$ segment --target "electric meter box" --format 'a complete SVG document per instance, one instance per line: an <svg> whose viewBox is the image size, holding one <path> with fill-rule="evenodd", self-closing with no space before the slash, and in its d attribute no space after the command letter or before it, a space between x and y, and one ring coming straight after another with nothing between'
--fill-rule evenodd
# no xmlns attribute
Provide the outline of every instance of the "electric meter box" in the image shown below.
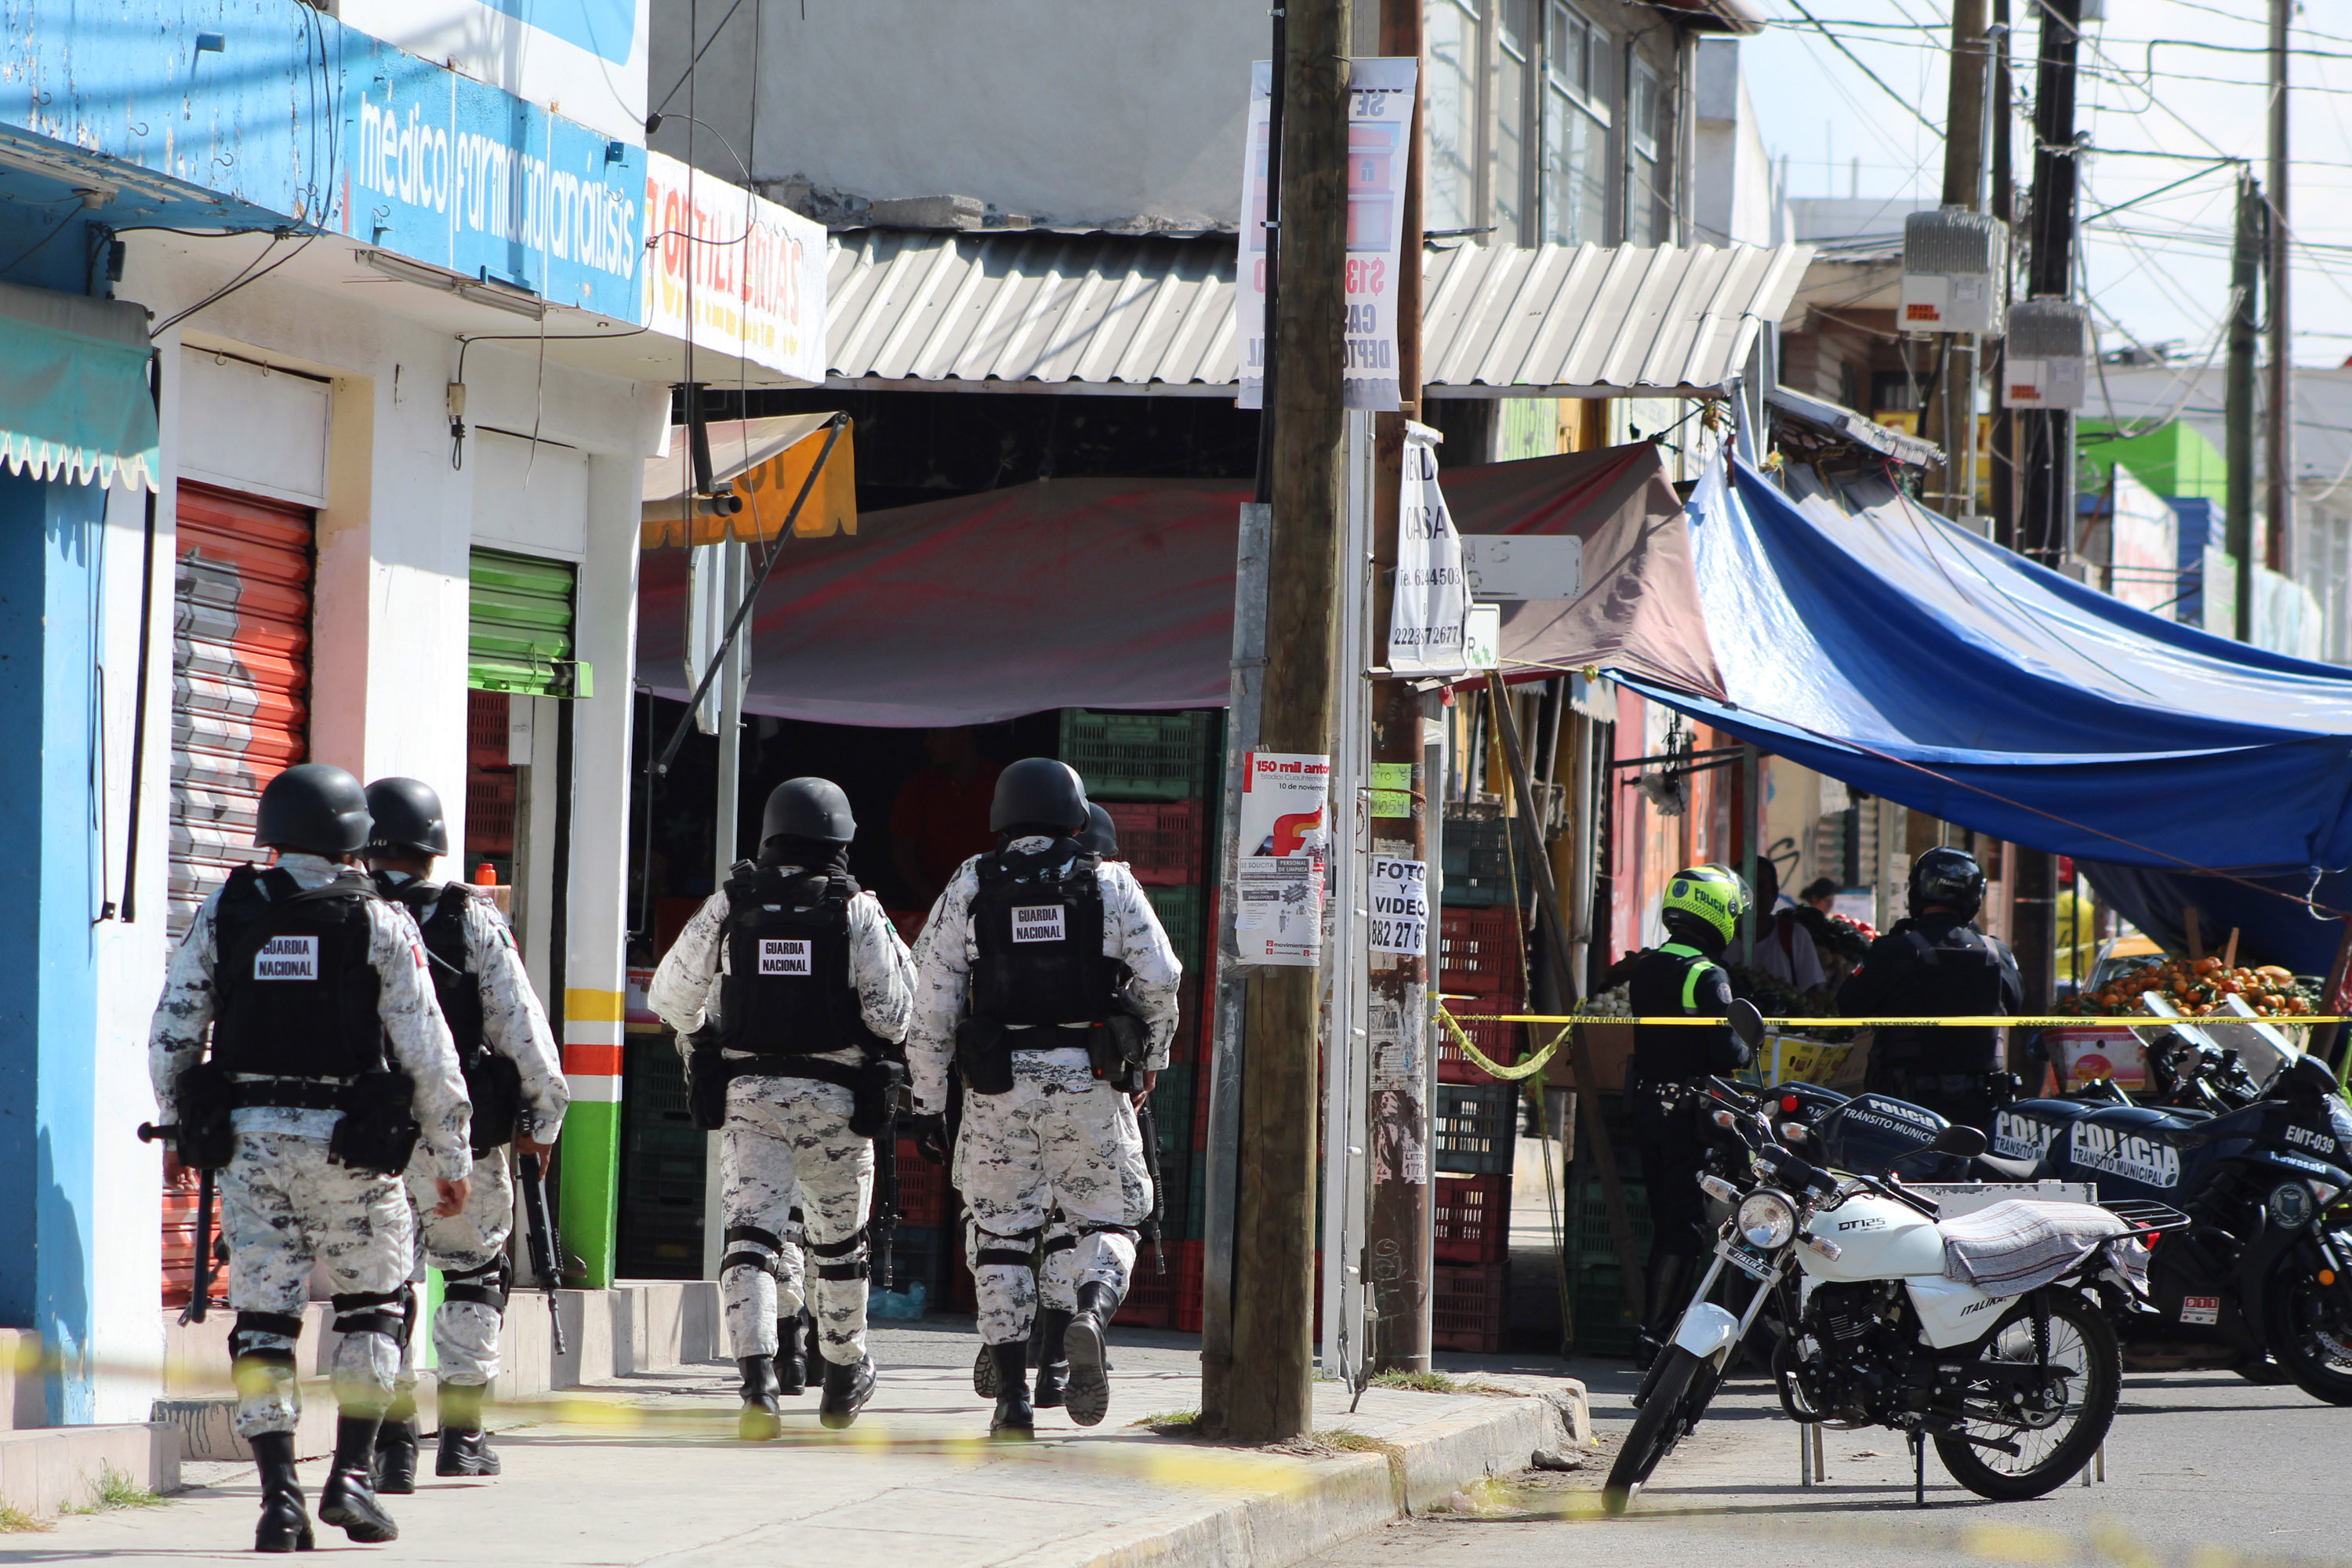
<svg viewBox="0 0 2352 1568"><path fill-rule="evenodd" d="M1899 315L1902 331L1918 335L1947 332L1996 335L2001 331L2009 243L2006 225L1992 217L1960 207L1948 206L1906 216Z"/></svg>
<svg viewBox="0 0 2352 1568"><path fill-rule="evenodd" d="M2011 310L2001 384L2004 408L2078 410L2083 405L2094 340L2088 307L2054 298L2037 298L2017 303Z"/></svg>

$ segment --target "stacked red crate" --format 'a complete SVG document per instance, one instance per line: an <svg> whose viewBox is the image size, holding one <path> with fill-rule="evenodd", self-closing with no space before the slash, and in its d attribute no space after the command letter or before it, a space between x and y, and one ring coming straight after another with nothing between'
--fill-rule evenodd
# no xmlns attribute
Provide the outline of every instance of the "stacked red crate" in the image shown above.
<svg viewBox="0 0 2352 1568"><path fill-rule="evenodd" d="M1450 1267L1441 1264L1433 1269L1432 1345L1437 1349L1495 1354L1501 1351L1507 1313L1507 1261L1475 1267Z"/></svg>
<svg viewBox="0 0 2352 1568"><path fill-rule="evenodd" d="M1500 1263L1508 1256L1510 1220L1511 1176L1507 1173L1464 1176L1438 1174L1433 1178L1433 1256L1439 1264L1473 1267Z"/></svg>

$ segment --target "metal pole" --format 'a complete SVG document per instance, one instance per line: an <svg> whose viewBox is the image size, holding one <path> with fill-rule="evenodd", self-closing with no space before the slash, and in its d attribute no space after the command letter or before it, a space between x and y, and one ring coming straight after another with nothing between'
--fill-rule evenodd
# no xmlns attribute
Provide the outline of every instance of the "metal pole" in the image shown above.
<svg viewBox="0 0 2352 1568"><path fill-rule="evenodd" d="M1948 110L1941 204L1980 212L1982 198L1987 52L1985 37L1986 0L1955 0L1948 78ZM1951 337L1939 396L1945 460L1942 481L1944 515L1957 519L1975 510L1975 427L1979 353L1977 335L1963 332Z"/></svg>
<svg viewBox="0 0 2352 1568"><path fill-rule="evenodd" d="M2270 0L2269 12L2268 288L2265 461L2265 563L2274 572L2287 573L2292 559L2294 432L2290 317L2292 232L2288 217L2290 188L2288 58L2289 0Z"/></svg>
<svg viewBox="0 0 2352 1568"><path fill-rule="evenodd" d="M740 778L742 699L750 653L749 637L732 637L726 643L717 662L719 700L717 780L714 805L712 864L713 889L725 884L735 862L740 836ZM706 1173L703 1217L703 1279L717 1279L723 1249L724 1224L721 1170L722 1134L715 1131L706 1134ZM720 545L722 568L719 574L720 603L741 603L749 574L748 545L730 541Z"/></svg>
<svg viewBox="0 0 2352 1568"><path fill-rule="evenodd" d="M2239 184L2225 377L2225 548L2232 557L2234 607L2231 635L2242 643L2252 640L2253 589L2254 400L2256 378L2257 291L2265 218L2261 190L2249 171L2242 171ZM2219 585L2208 583L2204 592L2213 594Z"/></svg>

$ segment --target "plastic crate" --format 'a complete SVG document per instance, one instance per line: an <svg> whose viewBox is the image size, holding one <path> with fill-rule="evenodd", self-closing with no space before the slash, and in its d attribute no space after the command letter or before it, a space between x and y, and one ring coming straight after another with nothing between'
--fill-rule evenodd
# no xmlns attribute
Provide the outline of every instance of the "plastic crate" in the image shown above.
<svg viewBox="0 0 2352 1568"><path fill-rule="evenodd" d="M1504 1083L1472 1085L1440 1083L1433 1096L1433 1167L1439 1173L1474 1174L1507 1174L1511 1170L1516 1140L1517 1086Z"/></svg>
<svg viewBox="0 0 2352 1568"><path fill-rule="evenodd" d="M1089 796L1107 803L1112 800L1175 802L1206 796L1217 710L1199 710L1168 713L1109 713L1067 708L1061 714L1059 756L1080 774Z"/></svg>
<svg viewBox="0 0 2352 1568"><path fill-rule="evenodd" d="M1189 1159L1194 1142L1194 1123L1197 1108L1197 1068L1173 1066L1161 1071L1149 1100L1158 1131L1160 1159L1164 1166Z"/></svg>
<svg viewBox="0 0 2352 1568"><path fill-rule="evenodd" d="M1528 1046L1528 1026L1487 1017L1465 1016L1457 1012L1454 1016L1466 1036L1488 1058L1505 1066L1512 1065L1539 1047ZM1466 1056L1450 1030L1441 1027L1437 1034L1437 1077L1441 1083L1491 1084L1502 1081L1477 1066Z"/></svg>
<svg viewBox="0 0 2352 1568"><path fill-rule="evenodd" d="M900 1224L892 1237L893 1289L904 1293L911 1282L921 1281L929 1294L936 1295L951 1233L940 1226ZM877 1258L873 1259L872 1289L881 1289Z"/></svg>
<svg viewBox="0 0 2352 1568"><path fill-rule="evenodd" d="M1622 1286L1622 1270L1613 1264L1594 1264L1570 1271L1570 1290L1572 1331L1570 1346L1578 1354L1612 1357L1630 1354L1634 1350L1637 1324Z"/></svg>
<svg viewBox="0 0 2352 1568"><path fill-rule="evenodd" d="M469 689L467 695L467 759L469 771L506 771L510 768L509 752L510 706L513 700L509 693Z"/></svg>
<svg viewBox="0 0 2352 1568"><path fill-rule="evenodd" d="M1163 1240L1170 1242L1196 1239L1200 1233L1190 1226L1193 1170L1191 1151L1186 1149L1181 1157L1163 1157L1160 1168L1160 1231Z"/></svg>
<svg viewBox="0 0 2352 1568"><path fill-rule="evenodd" d="M1433 1269L1432 1301L1432 1346L1436 1349L1493 1354L1501 1352L1507 1320L1508 1265L1500 1262L1475 1267L1448 1267L1442 1264Z"/></svg>
<svg viewBox="0 0 2352 1568"><path fill-rule="evenodd" d="M1121 858L1139 882L1148 886L1180 886L1200 882L1204 869L1203 803L1198 798L1169 803L1103 803L1114 825Z"/></svg>
<svg viewBox="0 0 2352 1568"><path fill-rule="evenodd" d="M902 1137L896 1142L902 1234L907 1226L938 1226L946 1224L949 1217L950 1190L947 1166L933 1164L920 1155L914 1139Z"/></svg>
<svg viewBox="0 0 2352 1568"><path fill-rule="evenodd" d="M1526 954L1515 910L1507 907L1493 910L1443 909L1440 913L1440 985L1443 992L1497 997L1512 1005L1503 1010L1517 1010L1528 992Z"/></svg>
<svg viewBox="0 0 2352 1568"><path fill-rule="evenodd" d="M1171 1252L1171 1268L1175 1268L1178 1257L1183 1258L1184 1266L1180 1279L1174 1328L1182 1332L1199 1333L1202 1327L1204 1288L1204 1247L1196 1238L1185 1243L1182 1253Z"/></svg>
<svg viewBox="0 0 2352 1568"><path fill-rule="evenodd" d="M1572 1268L1588 1263L1616 1266L1618 1259L1608 1221L1605 1190L1596 1179L1574 1183L1570 1188L1565 1247ZM1637 1178L1626 1177L1620 1184L1634 1249L1639 1256L1646 1258L1652 1237L1652 1223L1647 1186Z"/></svg>
<svg viewBox="0 0 2352 1568"><path fill-rule="evenodd" d="M1511 1177L1492 1174L1463 1177L1435 1176L1433 1182L1433 1225L1434 1257L1440 1264L1482 1266L1505 1261L1509 1251Z"/></svg>
<svg viewBox="0 0 2352 1568"><path fill-rule="evenodd" d="M466 858L510 857L513 852L519 785L516 774L509 773L472 773L467 782L467 816L465 828Z"/></svg>
<svg viewBox="0 0 2352 1568"><path fill-rule="evenodd" d="M1167 1329L1174 1326L1181 1275L1177 1256L1189 1243L1171 1243L1167 1274L1155 1273L1150 1246L1139 1246L1137 1264L1130 1276L1129 1291L1112 1321L1118 1326Z"/></svg>
<svg viewBox="0 0 2352 1568"><path fill-rule="evenodd" d="M1444 876L1442 897L1444 904L1466 907L1525 904L1534 889L1515 818L1461 817L1449 815L1443 823L1442 862Z"/></svg>
<svg viewBox="0 0 2352 1568"><path fill-rule="evenodd" d="M1198 884L1184 886L1154 886L1144 889L1180 962L1188 973L1201 968L1202 961L1202 914L1207 891Z"/></svg>

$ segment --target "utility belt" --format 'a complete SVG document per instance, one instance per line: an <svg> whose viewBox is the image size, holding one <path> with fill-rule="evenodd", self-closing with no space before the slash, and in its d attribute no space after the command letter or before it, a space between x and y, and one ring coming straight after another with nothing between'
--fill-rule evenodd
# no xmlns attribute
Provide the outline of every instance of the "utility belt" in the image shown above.
<svg viewBox="0 0 2352 1568"><path fill-rule="evenodd" d="M784 1077L816 1080L850 1090L854 1100L848 1127L854 1135L871 1140L882 1135L897 1114L898 1090L909 1080L904 1063L886 1056L874 1056L856 1066L803 1054L774 1053L727 1057L717 1046L715 1029L707 1044L700 1036L691 1037L687 1068L689 1112L695 1127L709 1132L725 1126L727 1090L738 1077Z"/></svg>
<svg viewBox="0 0 2352 1568"><path fill-rule="evenodd" d="M177 1146L181 1162L200 1170L217 1170L227 1165L236 1150L231 1113L245 1109L318 1110L341 1112L329 1138L330 1157L340 1164L383 1176L404 1173L422 1133L413 1111L414 1082L406 1073L387 1068L344 1079L281 1076L233 1079L214 1060L196 1063L180 1075L173 1096L183 1131Z"/></svg>
<svg viewBox="0 0 2352 1568"><path fill-rule="evenodd" d="M969 1093L992 1096L1010 1092L1014 1083L1013 1056L1017 1052L1080 1048L1087 1051L1092 1076L1121 1093L1140 1092L1150 1052L1150 1030L1142 1019L1116 1007L1105 1019L1087 1026L1082 1032L1061 1026L1042 1026L1016 1030L992 1017L971 1016L958 1026L954 1058L958 1073ZM1031 1044L1028 1037L1039 1034L1062 1037L1046 1045Z"/></svg>

